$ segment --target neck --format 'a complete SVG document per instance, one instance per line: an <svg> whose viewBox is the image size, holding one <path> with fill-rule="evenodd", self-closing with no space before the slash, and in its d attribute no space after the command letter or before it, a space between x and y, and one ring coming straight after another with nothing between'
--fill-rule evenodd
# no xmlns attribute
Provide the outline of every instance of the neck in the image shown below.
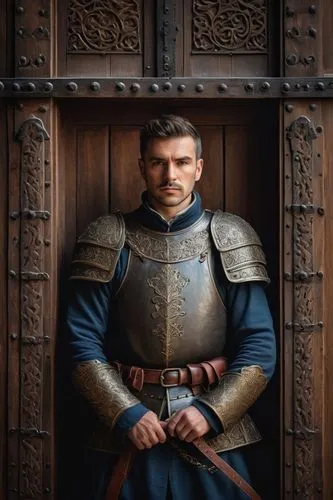
<svg viewBox="0 0 333 500"><path fill-rule="evenodd" d="M192 200L192 193L182 202L176 206L167 206L161 205L148 194L148 199L149 205L167 221L169 221L173 219L190 205Z"/></svg>

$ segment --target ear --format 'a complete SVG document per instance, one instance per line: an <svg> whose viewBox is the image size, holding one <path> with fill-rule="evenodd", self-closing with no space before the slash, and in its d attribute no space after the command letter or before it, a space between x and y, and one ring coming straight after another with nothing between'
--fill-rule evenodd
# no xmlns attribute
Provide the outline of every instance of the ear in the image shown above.
<svg viewBox="0 0 333 500"><path fill-rule="evenodd" d="M144 180L146 180L145 167L144 161L140 158L139 160L138 158L138 163L141 175L142 176Z"/></svg>
<svg viewBox="0 0 333 500"><path fill-rule="evenodd" d="M195 177L195 181L199 181L201 177L203 168L203 159L199 159L198 161L197 159L196 168Z"/></svg>

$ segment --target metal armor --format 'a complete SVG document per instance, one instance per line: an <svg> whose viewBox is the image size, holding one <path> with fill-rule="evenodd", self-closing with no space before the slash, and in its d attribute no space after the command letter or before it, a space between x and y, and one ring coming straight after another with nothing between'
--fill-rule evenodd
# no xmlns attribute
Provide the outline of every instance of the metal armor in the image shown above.
<svg viewBox="0 0 333 500"><path fill-rule="evenodd" d="M269 281L266 271L265 260L260 241L253 229L242 218L219 211L215 213L206 212L191 226L183 230L170 233L159 233L141 226L134 213L123 218L119 213L99 219L91 225L79 239L71 279L88 279L95 281L107 282L112 278L123 244L129 248L128 265L121 285L111 305L112 323L112 334L110 338L110 350L113 359L125 364L150 368L183 367L188 363L201 362L222 354L225 342L227 313L215 284L214 277L223 272L228 280L240 283L246 281ZM140 392L129 391L124 385L115 370L108 364L98 364L93 361L79 364L74 373L76 384L84 395L94 405L104 422L95 434L93 447L115 450L115 442L105 439L108 434L103 427L112 428L122 412L140 401L158 414L162 414L164 404L167 399L169 413L179 408L179 401L185 406L190 404L194 397L189 388L183 386L166 390L162 387L146 387ZM239 373L226 373L217 386L197 397L212 409L221 421L225 432L210 442L216 451L227 450L257 441L261 437L246 411L266 387L266 380L259 366L246 367ZM222 265L215 257L219 255Z"/></svg>

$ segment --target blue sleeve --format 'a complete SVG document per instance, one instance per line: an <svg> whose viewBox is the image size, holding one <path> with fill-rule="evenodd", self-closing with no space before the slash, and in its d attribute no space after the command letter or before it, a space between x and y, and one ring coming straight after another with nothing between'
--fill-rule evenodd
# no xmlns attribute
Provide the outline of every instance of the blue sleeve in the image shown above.
<svg viewBox="0 0 333 500"><path fill-rule="evenodd" d="M67 333L72 366L81 362L93 360L98 360L104 363L109 362L106 353L107 336L111 334L110 303L113 291L112 288L122 276L125 265L126 254L120 260L117 266L115 277L115 282L103 283L99 283L81 280L69 281L69 300L67 314ZM117 425L123 430L127 430L133 426L148 410L143 404L137 404L124 412L118 420Z"/></svg>
<svg viewBox="0 0 333 500"><path fill-rule="evenodd" d="M266 295L262 284L251 282L252 283L234 284L229 283L227 286L226 298L228 314L227 354L229 361L229 371L240 371L244 366L259 365L262 369L267 379L271 378L274 372L276 360L276 350L275 337L272 319L267 301Z"/></svg>
<svg viewBox="0 0 333 500"><path fill-rule="evenodd" d="M220 282L218 286L220 293L224 300L227 310L227 332L226 355L228 359L228 371L240 371L244 366L259 365L262 369L267 379L271 378L274 372L276 360L276 348L273 324L264 289L262 283L251 282L249 283L237 284L227 283L224 287ZM206 418L211 426L212 430L216 433L222 432L222 427L220 421L210 408L200 401L193 403Z"/></svg>

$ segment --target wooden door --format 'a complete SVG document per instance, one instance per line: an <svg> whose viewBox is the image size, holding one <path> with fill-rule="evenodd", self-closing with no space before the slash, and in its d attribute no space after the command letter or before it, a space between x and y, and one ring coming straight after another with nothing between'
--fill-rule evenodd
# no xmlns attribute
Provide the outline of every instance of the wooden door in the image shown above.
<svg viewBox="0 0 333 500"><path fill-rule="evenodd" d="M268 292L275 323L280 358L275 378L255 411L265 437L266 449L255 450L257 463L264 467L257 485L270 499L274 493L282 498L332 498L333 397L330 388L333 345L331 334L333 282L330 278L332 237L331 148L333 80L330 41L333 13L331 0L318 0L315 4L304 0L178 0L93 0L53 0L0 2L0 31L3 50L0 57L0 134L3 146L1 150L0 220L0 496L10 500L56 498L62 462L71 449L71 433L64 434L62 422L63 387L56 383L56 373L62 373L62 322L65 309L66 280L75 239L89 221L115 207L126 211L138 206L142 185L137 166L139 128L145 120L163 112L179 113L190 118L203 136L205 171L198 188L206 208L221 208L240 214L255 226L264 243L272 279Z"/></svg>

